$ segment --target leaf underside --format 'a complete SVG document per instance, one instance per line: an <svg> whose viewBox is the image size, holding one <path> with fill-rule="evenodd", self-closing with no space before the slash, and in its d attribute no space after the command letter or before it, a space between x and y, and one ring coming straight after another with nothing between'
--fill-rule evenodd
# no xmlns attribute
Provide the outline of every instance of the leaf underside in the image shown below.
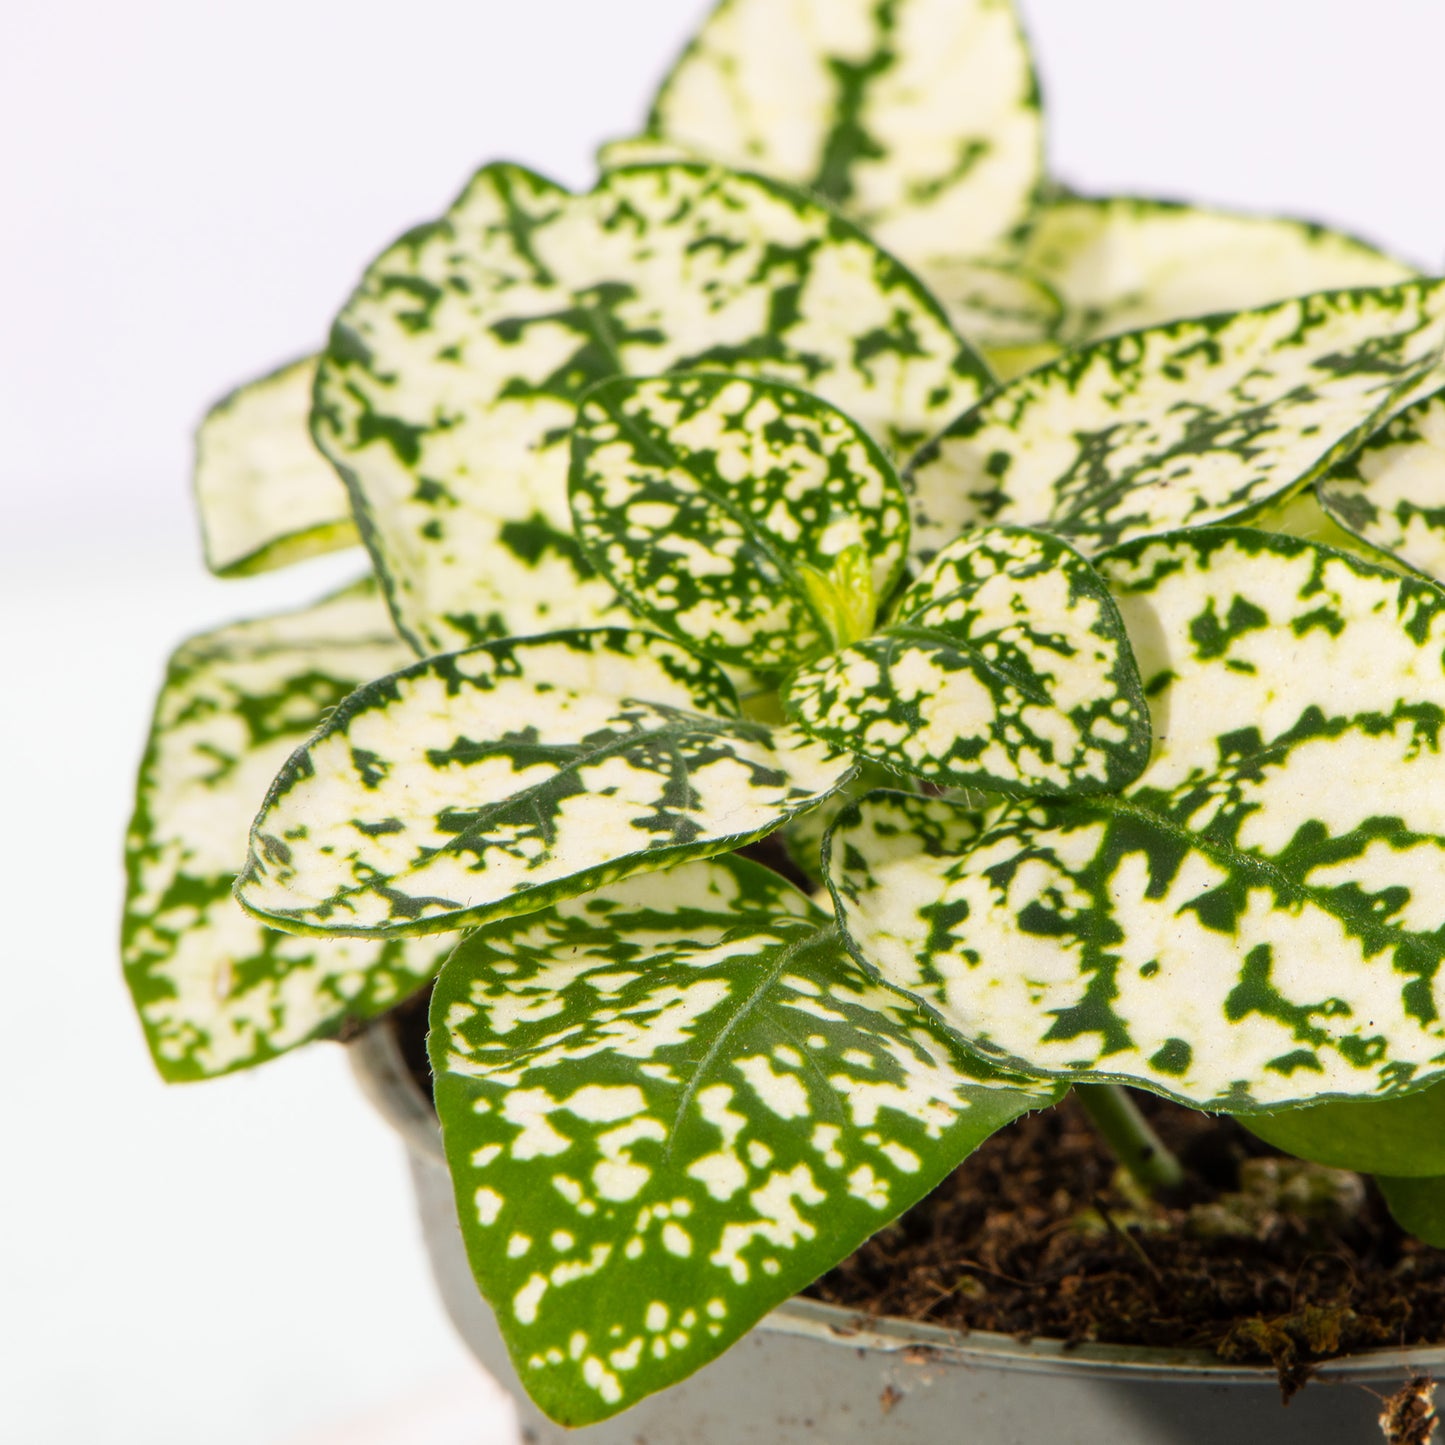
<svg viewBox="0 0 1445 1445"><path fill-rule="evenodd" d="M1013 805L980 825L946 802L880 795L843 821L831 839L831 879L853 948L889 982L918 996L986 1055L1030 1071L1080 1079L1124 1079L1206 1108L1237 1112L1334 1097L1384 1097L1437 1079L1444 1063L1445 767L1439 744L1445 713L1445 596L1433 587L1288 537L1221 527L1132 544L1100 560L1130 631L1153 717L1155 751L1146 772L1119 797ZM1342 786L1341 779L1371 779L1369 788Z"/></svg>
<svg viewBox="0 0 1445 1445"><path fill-rule="evenodd" d="M707 159L695 149L664 137L643 134L615 139L604 143L599 147L596 158L599 172L631 166L703 161Z"/></svg>
<svg viewBox="0 0 1445 1445"><path fill-rule="evenodd" d="M709 658L767 672L791 668L831 642L826 619L818 615L807 584L809 574L826 580L850 551L866 556L864 587L869 597L888 597L904 565L908 543L908 502L888 458L849 418L804 391L736 377L705 375L606 383L584 400L573 440L571 499L577 535L589 558L629 601L635 611Z"/></svg>
<svg viewBox="0 0 1445 1445"><path fill-rule="evenodd" d="M1376 1181L1395 1220L1408 1233L1436 1248L1445 1248L1445 1177L1422 1178L1377 1176Z"/></svg>
<svg viewBox="0 0 1445 1445"><path fill-rule="evenodd" d="M936 259L920 272L949 315L956 330L987 357L997 373L999 367L992 362L995 355L1051 341L1063 323L1063 305L1057 293L1040 277L1019 266L968 258Z"/></svg>
<svg viewBox="0 0 1445 1445"><path fill-rule="evenodd" d="M220 576L245 576L288 565L304 558L354 544L359 540L346 491L335 470L312 442L308 422L317 358L307 357L236 390L210 409L197 432L194 483L207 566Z"/></svg>
<svg viewBox="0 0 1445 1445"><path fill-rule="evenodd" d="M1364 543L1361 538L1343 527L1322 507L1319 482L1269 506L1251 518L1248 525L1259 530L1285 534L1359 556L1365 560L1402 573L1412 570L1395 558Z"/></svg>
<svg viewBox="0 0 1445 1445"><path fill-rule="evenodd" d="M1048 528L1090 554L1137 537L1241 517L1311 481L1371 432L1401 394L1434 368L1445 333L1445 282L1314 295L1257 311L1184 322L1095 343L1014 381L954 422L909 468L914 495L913 550L925 558L970 525L988 522Z"/></svg>
<svg viewBox="0 0 1445 1445"><path fill-rule="evenodd" d="M1029 51L1009 0L722 0L665 82L654 105L649 131L729 164L778 176L820 193L869 230L886 249L919 267L933 257L977 256L992 250L1025 220L1042 175L1042 119Z"/></svg>
<svg viewBox="0 0 1445 1445"><path fill-rule="evenodd" d="M431 1045L437 1099L467 1253L528 1392L553 1419L575 1426L615 1414L719 1355L760 1318L928 1191L992 1131L1051 1095L1019 1092L964 1056L916 1005L868 979L841 948L827 915L766 869L729 857L649 875L473 935L447 964L433 1000Z"/></svg>
<svg viewBox="0 0 1445 1445"><path fill-rule="evenodd" d="M1397 414L1359 450L1323 476L1317 487L1321 505L1336 522L1370 546L1387 553L1432 578L1445 581L1445 390L1438 390Z"/></svg>
<svg viewBox="0 0 1445 1445"><path fill-rule="evenodd" d="M423 652L445 651L497 636L628 621L609 585L590 571L571 534L567 495L568 439L579 399L588 388L611 377L707 369L768 377L806 387L854 417L895 452L910 449L981 393L989 374L952 332L934 300L907 271L819 203L776 183L699 165L637 167L610 172L592 193L576 196L516 166L483 168L444 220L406 236L374 264L337 322L317 383L316 440L350 482L363 529L402 630Z"/></svg>
<svg viewBox="0 0 1445 1445"><path fill-rule="evenodd" d="M237 892L246 909L283 930L381 936L436 932L542 907L613 879L741 846L826 798L851 777L853 762L789 728L772 728L740 718L731 686L719 669L656 634L603 629L506 640L423 662L355 692L281 771L252 829L252 849Z"/></svg>
<svg viewBox="0 0 1445 1445"><path fill-rule="evenodd" d="M1190 317L1257 308L1313 292L1402 283L1418 276L1412 267L1347 234L1288 218L1250 215L1131 197L1063 197L1048 201L1035 214L1017 260L1058 294L1065 312L1058 335L1071 346Z"/></svg>
<svg viewBox="0 0 1445 1445"><path fill-rule="evenodd" d="M157 706L127 841L127 886L122 943L126 975L159 1070L170 1081L199 1079L255 1064L307 1040L390 1008L428 980L454 940L444 938L399 942L300 939L265 927L244 913L231 895L234 878L244 858L246 829L274 773L331 708L364 680L402 664L410 655L396 635L374 583L366 582L310 608L201 635L184 644L173 657Z"/></svg>
<svg viewBox="0 0 1445 1445"><path fill-rule="evenodd" d="M1445 1086L1436 1085L1392 1099L1335 1101L1276 1112L1244 1115L1240 1121L1255 1134L1289 1154L1336 1168L1349 1169L1364 1173L1414 1178L1445 1175Z"/></svg>
<svg viewBox="0 0 1445 1445"><path fill-rule="evenodd" d="M893 621L877 634L805 668L787 683L784 695L787 713L811 734L897 771L922 776L932 783L1025 793L1112 792L1139 774L1149 754L1149 718L1123 624L1103 582L1085 561L1055 537L1013 529L982 527L944 549L900 601Z"/></svg>

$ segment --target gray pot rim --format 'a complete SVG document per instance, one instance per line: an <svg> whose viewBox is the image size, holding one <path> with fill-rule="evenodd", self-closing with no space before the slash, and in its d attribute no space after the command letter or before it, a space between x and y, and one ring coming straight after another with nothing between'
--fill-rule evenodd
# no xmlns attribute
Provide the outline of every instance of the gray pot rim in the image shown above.
<svg viewBox="0 0 1445 1445"><path fill-rule="evenodd" d="M1009 1371L1097 1377L1120 1381L1176 1381L1182 1383L1269 1385L1278 1379L1274 1368L1224 1363L1209 1351L1101 1344L1074 1344L1043 1338L1027 1341L983 1331L966 1332L897 1318L875 1317L799 1296L788 1301L758 1322L759 1329L826 1340L849 1348L884 1353L920 1352L943 1361ZM352 1068L364 1094L419 1158L446 1167L440 1129L431 1103L406 1066L392 1028L373 1025L347 1046ZM1366 1351L1317 1364L1311 1378L1321 1382L1362 1385L1384 1381L1397 1385L1403 1375L1445 1375L1445 1345Z"/></svg>

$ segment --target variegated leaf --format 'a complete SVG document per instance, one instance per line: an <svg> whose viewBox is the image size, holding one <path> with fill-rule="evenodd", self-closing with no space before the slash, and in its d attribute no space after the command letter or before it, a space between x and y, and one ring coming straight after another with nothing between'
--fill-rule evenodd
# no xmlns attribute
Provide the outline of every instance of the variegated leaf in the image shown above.
<svg viewBox="0 0 1445 1445"><path fill-rule="evenodd" d="M829 916L768 871L731 857L646 876L473 935L447 964L433 1000L431 1046L437 1098L467 1252L528 1392L554 1419L576 1426L617 1413L718 1355L760 1318L927 1192L986 1136L1021 1113L1050 1101L1046 1085L1025 1094L965 1057L923 1010L870 980L843 951Z"/></svg>
<svg viewBox="0 0 1445 1445"><path fill-rule="evenodd" d="M813 735L900 772L922 776L932 783L1028 794L1113 792L1139 774L1150 753L1149 717L1124 627L1101 579L1083 558L1053 536L1007 528L985 528L967 534L941 552L899 603L894 620L878 633L806 667L786 684L783 697L788 714Z"/></svg>
<svg viewBox="0 0 1445 1445"><path fill-rule="evenodd" d="M1335 1101L1273 1112L1246 1115L1240 1120L1250 1131L1287 1153L1332 1167L1367 1173L1413 1178L1445 1175L1445 1085L1436 1085L1392 1099Z"/></svg>
<svg viewBox="0 0 1445 1445"><path fill-rule="evenodd" d="M1397 414L1358 451L1332 469L1318 484L1319 501L1332 518L1371 547L1378 548L1430 577L1445 580L1445 389L1439 389Z"/></svg>
<svg viewBox="0 0 1445 1445"><path fill-rule="evenodd" d="M939 259L919 269L922 277L943 304L958 332L985 355L996 374L1003 374L993 360L996 356L1025 357L1038 350L1038 365L1057 354L1058 348L1049 344L1062 322L1063 310L1059 296L1042 279L1020 267L965 258Z"/></svg>
<svg viewBox="0 0 1445 1445"><path fill-rule="evenodd" d="M1438 1248L1445 1248L1445 1177L1418 1178L1377 1176L1376 1181L1395 1220L1404 1229L1424 1242Z"/></svg>
<svg viewBox="0 0 1445 1445"><path fill-rule="evenodd" d="M1110 335L1202 315L1258 308L1312 292L1399 283L1418 276L1413 268L1354 237L1316 225L1287 218L1251 215L1129 197L1096 198L1063 196L1038 208L1018 259L1058 293L1066 310L1060 336L1074 346Z"/></svg>
<svg viewBox="0 0 1445 1445"><path fill-rule="evenodd" d="M834 794L819 807L791 820L775 835L782 844L786 858L807 882L810 892L817 892L825 886L821 858L826 837L842 811L872 791L882 788L894 788L899 784L894 772L862 760L857 772L847 785Z"/></svg>
<svg viewBox="0 0 1445 1445"><path fill-rule="evenodd" d="M1435 366L1445 334L1445 282L1428 282L1381 289L1323 293L1260 310L1183 322L1096 343L1016 380L961 417L921 453L909 470L914 493L914 549L926 558L969 525L992 522L1049 528L1091 553L1136 537L1240 517L1312 480L1360 441L1405 390Z"/></svg>
<svg viewBox="0 0 1445 1445"><path fill-rule="evenodd" d="M197 1079L252 1065L320 1034L388 1009L429 980L455 939L382 942L345 939L302 939L266 928L245 914L232 896L232 884L245 856L247 828L275 771L336 704L364 680L401 664L411 655L396 636L374 584L368 582L307 609L204 634L182 645L173 658L159 699L127 841L127 888L122 943L126 974L158 1068L171 1081Z"/></svg>
<svg viewBox="0 0 1445 1445"><path fill-rule="evenodd" d="M872 630L879 601L891 595L908 551L908 503L895 470L877 445L845 415L803 390L743 378L709 374L606 383L584 399L573 439L571 501L577 536L589 559L642 616L714 660L773 673Z"/></svg>
<svg viewBox="0 0 1445 1445"><path fill-rule="evenodd" d="M952 236L938 253L906 257L948 314L956 331L981 353L995 375L1008 379L1055 357L1061 349L1052 339L1063 325L1063 302L1050 285L1012 259L989 259L957 251ZM700 159L698 151L665 137L646 135L608 142L598 150L598 164L603 171L633 165ZM1401 280L1410 273L1399 267ZM1397 279L1393 274L1379 279Z"/></svg>
<svg viewBox="0 0 1445 1445"><path fill-rule="evenodd" d="M654 105L649 131L727 162L808 186L867 227L887 249L915 265L937 256L984 255L1021 225L1033 201L1042 173L1042 118L1029 51L1010 0L722 0L665 83Z"/></svg>
<svg viewBox="0 0 1445 1445"><path fill-rule="evenodd" d="M541 908L607 881L730 849L767 833L847 783L853 762L794 731L743 720L727 677L716 667L655 634L599 629L501 641L423 662L353 693L281 770L253 827L251 853L236 891L248 911L284 930L378 936L436 932Z"/></svg>
<svg viewBox="0 0 1445 1445"><path fill-rule="evenodd" d="M802 384L852 415L894 450L914 445L982 391L989 374L951 330L937 304L908 272L821 204L775 183L694 164L630 168L611 172L590 195L575 196L515 166L482 170L444 220L407 236L375 263L338 321L318 379L317 441L352 483L361 522L403 630L425 651L443 651L495 636L627 620L607 586L578 553L567 510L568 436L582 392L610 376L722 369Z"/></svg>
<svg viewBox="0 0 1445 1445"><path fill-rule="evenodd" d="M596 158L599 171L619 169L628 166L697 161L707 159L695 149L664 137L644 134L616 139L605 143L599 147Z"/></svg>
<svg viewBox="0 0 1445 1445"><path fill-rule="evenodd" d="M977 819L942 802L882 795L834 832L832 875L846 932L885 980L918 996L985 1054L1036 1072L1080 1079L1125 1079L1204 1107L1236 1112L1332 1097L1385 1097L1439 1079L1445 1066L1445 781L1445 592L1289 537L1221 527L1135 543L1099 561L1128 625L1153 715L1155 749L1146 772L1118 797L1011 805L979 833ZM932 833L915 841L920 812Z"/></svg>
<svg viewBox="0 0 1445 1445"><path fill-rule="evenodd" d="M236 390L210 409L197 432L194 483L207 566L220 576L244 576L280 567L316 554L355 544L359 540L346 491L337 473L312 442L308 423L317 359L310 356Z"/></svg>

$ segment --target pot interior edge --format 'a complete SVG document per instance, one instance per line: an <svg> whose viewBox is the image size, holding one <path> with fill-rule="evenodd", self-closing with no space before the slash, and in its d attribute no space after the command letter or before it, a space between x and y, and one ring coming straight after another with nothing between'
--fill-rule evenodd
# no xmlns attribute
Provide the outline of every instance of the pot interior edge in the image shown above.
<svg viewBox="0 0 1445 1445"><path fill-rule="evenodd" d="M766 1316L759 1327L783 1333L831 1339L840 1344L872 1352L922 1351L950 1361L1004 1369L1075 1374L1103 1374L1116 1379L1170 1379L1221 1384L1277 1384L1275 1368L1223 1362L1209 1351L1108 1344L1078 1344L1042 1338L1024 1342L1007 1335L981 1331L967 1332L891 1317L874 1317L819 1301L796 1297ZM1402 1373L1445 1374L1445 1345L1373 1350L1319 1362L1311 1378L1334 1383L1357 1383L1372 1380L1398 1380Z"/></svg>
<svg viewBox="0 0 1445 1445"><path fill-rule="evenodd" d="M393 1028L372 1026L347 1043L347 1057L362 1092L387 1122L397 1130L412 1153L424 1161L445 1168L446 1162L439 1124L431 1100L419 1085L407 1066Z"/></svg>

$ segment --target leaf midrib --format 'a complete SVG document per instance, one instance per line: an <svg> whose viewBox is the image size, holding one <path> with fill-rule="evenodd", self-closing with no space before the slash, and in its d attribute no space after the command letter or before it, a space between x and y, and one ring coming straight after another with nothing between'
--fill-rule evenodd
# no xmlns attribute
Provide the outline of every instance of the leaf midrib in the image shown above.
<svg viewBox="0 0 1445 1445"><path fill-rule="evenodd" d="M684 1126L684 1117L712 1065L729 1040L763 1003L791 961L809 945L820 944L839 936L838 926L834 923L826 926L818 926L811 932L789 942L781 951L776 963L717 1034L689 1079L676 1105L664 1155L664 1163L671 1164L678 1136Z"/></svg>

